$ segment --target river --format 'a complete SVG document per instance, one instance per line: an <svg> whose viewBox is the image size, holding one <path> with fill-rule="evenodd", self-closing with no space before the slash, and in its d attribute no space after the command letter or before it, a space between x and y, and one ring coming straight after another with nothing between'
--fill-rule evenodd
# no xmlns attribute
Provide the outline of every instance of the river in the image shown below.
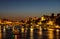
<svg viewBox="0 0 60 39"><path fill-rule="evenodd" d="M0 39L60 39L60 31L58 29L54 30L44 30L32 29L25 29L27 30L23 30L19 31L19 34L15 34L11 32L13 30L7 30L7 31L2 33L0 29Z"/></svg>

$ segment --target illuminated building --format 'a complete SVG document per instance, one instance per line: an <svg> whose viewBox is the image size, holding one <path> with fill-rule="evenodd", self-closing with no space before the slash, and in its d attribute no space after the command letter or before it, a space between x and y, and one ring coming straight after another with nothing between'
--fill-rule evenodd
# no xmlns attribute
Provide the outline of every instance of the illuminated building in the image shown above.
<svg viewBox="0 0 60 39"><path fill-rule="evenodd" d="M2 23L2 20L0 18L0 23Z"/></svg>
<svg viewBox="0 0 60 39"><path fill-rule="evenodd" d="M41 21L45 20L45 17L43 15L41 18Z"/></svg>
<svg viewBox="0 0 60 39"><path fill-rule="evenodd" d="M49 25L53 25L54 23L54 21L48 21L47 24Z"/></svg>

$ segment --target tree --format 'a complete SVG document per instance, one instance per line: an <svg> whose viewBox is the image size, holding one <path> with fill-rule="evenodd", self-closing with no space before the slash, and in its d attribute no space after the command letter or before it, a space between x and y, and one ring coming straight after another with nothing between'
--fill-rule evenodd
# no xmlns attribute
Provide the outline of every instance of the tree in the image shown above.
<svg viewBox="0 0 60 39"><path fill-rule="evenodd" d="M60 16L56 18L56 22L55 23L60 26Z"/></svg>

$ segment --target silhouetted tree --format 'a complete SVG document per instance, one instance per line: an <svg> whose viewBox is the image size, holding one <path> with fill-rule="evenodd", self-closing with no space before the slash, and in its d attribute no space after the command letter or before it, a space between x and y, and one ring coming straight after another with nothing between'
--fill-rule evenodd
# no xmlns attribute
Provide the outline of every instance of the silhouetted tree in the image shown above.
<svg viewBox="0 0 60 39"><path fill-rule="evenodd" d="M52 22L54 18L54 13L52 13L50 19L51 17Z"/></svg>
<svg viewBox="0 0 60 39"><path fill-rule="evenodd" d="M3 21L8 21L8 19L3 19Z"/></svg>
<svg viewBox="0 0 60 39"><path fill-rule="evenodd" d="M29 21L28 19L27 24L30 24L32 19L33 18L29 18Z"/></svg>
<svg viewBox="0 0 60 39"><path fill-rule="evenodd" d="M57 16L60 16L60 13L58 13Z"/></svg>
<svg viewBox="0 0 60 39"><path fill-rule="evenodd" d="M51 16L54 16L54 13L52 13Z"/></svg>
<svg viewBox="0 0 60 39"><path fill-rule="evenodd" d="M55 23L60 26L60 16L56 18L56 22Z"/></svg>
<svg viewBox="0 0 60 39"><path fill-rule="evenodd" d="M24 21L22 20L20 21L24 23Z"/></svg>

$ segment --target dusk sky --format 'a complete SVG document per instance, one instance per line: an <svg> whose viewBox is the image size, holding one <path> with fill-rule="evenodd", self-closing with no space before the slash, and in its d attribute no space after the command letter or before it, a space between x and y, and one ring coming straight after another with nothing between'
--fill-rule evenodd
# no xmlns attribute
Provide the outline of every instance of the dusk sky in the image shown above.
<svg viewBox="0 0 60 39"><path fill-rule="evenodd" d="M26 1L22 0L24 1L20 0L15 1L17 0L0 0L0 18L11 18L9 17L14 18L15 18L19 17L17 18L30 16L32 17L35 16L39 17L37 16L42 16L44 14L51 15L51 13L56 13L54 14L60 13L60 1L58 0L24 0Z"/></svg>

